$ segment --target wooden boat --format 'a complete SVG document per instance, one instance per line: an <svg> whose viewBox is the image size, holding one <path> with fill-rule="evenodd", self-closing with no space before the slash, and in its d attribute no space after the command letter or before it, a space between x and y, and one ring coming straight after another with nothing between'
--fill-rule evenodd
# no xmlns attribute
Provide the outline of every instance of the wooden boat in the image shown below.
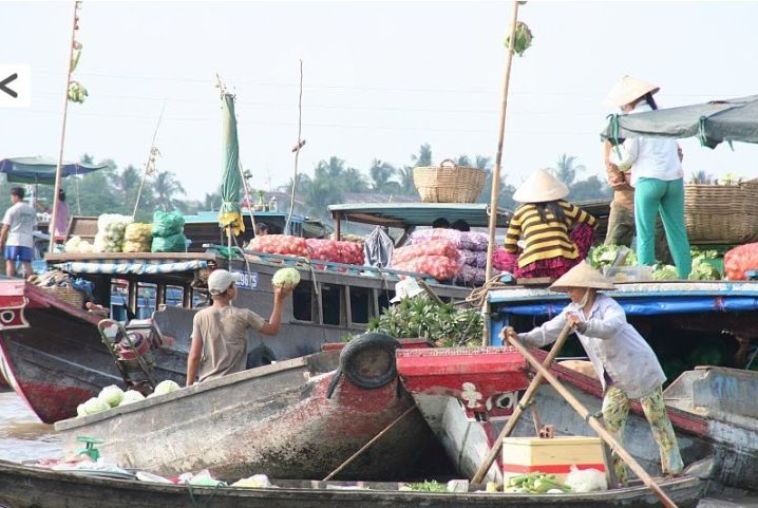
<svg viewBox="0 0 758 508"><path fill-rule="evenodd" d="M463 474L472 476L486 454L522 390L526 388L516 352L508 347L500 347L499 331L507 324L523 331L559 312L566 303L565 297L542 288L508 288L489 292L490 342L496 346L482 352L462 350L398 351L398 368L407 389L414 397L425 418ZM689 464L710 455L718 465L711 473L714 480L729 486L754 488L758 467L758 408L754 395L758 385L758 372L717 366L708 366L692 370L693 365L685 365L686 371L676 378L664 392L671 420L676 430L685 463ZM671 353L684 357L702 340L718 337L729 354L724 356L725 362L736 363L743 357L738 345L755 339L757 333L758 283L717 282L709 283L658 282L654 283L619 284L613 296L625 309L629 320L642 332L665 363ZM542 422L553 424L557 433L565 435L595 435L587 424L550 386L544 385L538 392L536 405ZM659 471L659 454L639 405L632 403L634 415L627 424L626 439L630 451L646 469L654 474ZM602 398L601 385L597 379L561 365L554 365L553 372L592 413L600 410ZM532 422L526 417L518 423L515 435L536 435ZM497 478L502 472L494 465L489 472L490 478ZM489 360L484 366L475 361L483 352ZM521 380L521 387L511 385L504 378ZM545 352L535 350L535 356L544 358ZM574 344L574 352L582 351ZM733 342L731 336L742 340Z"/></svg>
<svg viewBox="0 0 758 508"><path fill-rule="evenodd" d="M140 254L49 254L47 263L95 283L95 300L111 310L116 318L125 310L112 294L112 288L117 282L127 291L123 302L130 312L141 317L150 317L164 340L152 352L155 358L155 376L158 380L172 379L183 385L194 312L208 299L192 285L203 272L214 266L225 266L245 276L235 305L251 308L263 316L270 315L272 303L271 277L283 265L294 266L300 271L303 282L285 303L280 334L273 338L264 338L251 332L248 337L249 365L259 365L318 352L323 343L341 340L342 336L364 332L370 319L387 307L394 294L394 285L405 272L322 262L317 269L301 259L256 253L230 259L215 252L202 253ZM2 279L0 285L0 359L11 385L43 422L51 423L74 415L78 404L97 394L105 386L124 382L96 328L100 318L40 287L15 279ZM440 284L428 280L436 293L445 299L462 300L470 293L468 288ZM177 295L172 303L168 295Z"/></svg>
<svg viewBox="0 0 758 508"><path fill-rule="evenodd" d="M80 508L184 508L190 506L202 506L208 508L289 508L295 506L305 508L326 508L339 507L362 508L366 506L393 507L421 507L425 506L467 508L474 507L511 506L578 508L595 507L626 507L655 505L656 500L647 488L639 486L609 491L584 494L556 494L532 495L477 492L443 493L398 491L398 484L357 484L310 482L276 482L278 488L243 489L231 488L193 487L84 476L0 461L0 503L13 508L66 508L73 506ZM661 486L670 498L683 508L695 506L703 491L703 483L694 478L676 478L662 481Z"/></svg>
<svg viewBox="0 0 758 508"><path fill-rule="evenodd" d="M99 447L102 455L125 467L134 467L165 475L210 468L215 477L227 480L263 473L279 478L323 478L413 405L413 400L398 386L393 347L386 339L366 336L354 341L342 351L325 352L284 361L200 383L160 397L154 397L92 415L60 421L55 424L65 452L75 452L80 446L77 436L89 436L105 441ZM348 478L372 479L414 473L425 455L434 452L435 442L421 416L414 412L404 418L379 442L341 474ZM354 374L342 376L335 369Z"/></svg>

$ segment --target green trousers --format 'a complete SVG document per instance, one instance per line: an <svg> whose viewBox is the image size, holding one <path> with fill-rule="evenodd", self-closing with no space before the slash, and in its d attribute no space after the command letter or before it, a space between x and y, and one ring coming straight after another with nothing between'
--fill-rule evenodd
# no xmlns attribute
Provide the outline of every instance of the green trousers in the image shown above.
<svg viewBox="0 0 758 508"><path fill-rule="evenodd" d="M632 247L635 230L634 210L612 201L610 208L610 213L608 218L607 231L604 243L606 245L619 245L628 247ZM663 226L659 215L656 220L655 245L655 252L656 260L665 264L674 264L667 244Z"/></svg>
<svg viewBox="0 0 758 508"><path fill-rule="evenodd" d="M635 188L635 221L637 237L637 243L636 247L638 262L642 265L655 265L655 235L656 215L660 213L664 228L668 245L680 279L687 279L691 271L692 262L684 218L684 190L683 179L667 181L651 178L639 178Z"/></svg>
<svg viewBox="0 0 758 508"><path fill-rule="evenodd" d="M646 418L650 425L653 437L659 448L662 474L679 474L683 468L683 463L678 444L672 425L668 417L662 394L662 390L659 386L651 393L639 399L641 405ZM630 407L630 399L624 391L615 386L610 386L605 394L602 405L602 411L605 427L619 442L623 443L624 430ZM627 485L628 473L624 464L614 452L613 457L613 467L619 482L623 485Z"/></svg>

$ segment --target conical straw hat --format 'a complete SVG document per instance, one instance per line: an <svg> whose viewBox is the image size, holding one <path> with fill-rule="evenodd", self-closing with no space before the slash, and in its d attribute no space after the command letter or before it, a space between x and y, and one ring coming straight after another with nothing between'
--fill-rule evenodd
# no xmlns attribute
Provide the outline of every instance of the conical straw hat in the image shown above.
<svg viewBox="0 0 758 508"><path fill-rule="evenodd" d="M553 201L565 198L569 194L569 190L567 186L556 178L547 169L538 169L528 177L524 183L517 189L513 195L513 199L518 202L525 203L536 203Z"/></svg>
<svg viewBox="0 0 758 508"><path fill-rule="evenodd" d="M600 290L611 290L616 289L613 283L602 275L600 272L593 268L585 261L581 261L553 283L550 287L550 290L564 292L569 288L592 288Z"/></svg>
<svg viewBox="0 0 758 508"><path fill-rule="evenodd" d="M619 107L632 102L648 93L655 94L661 88L655 85L638 79L628 75L624 75L613 87L604 101L604 105L608 107Z"/></svg>

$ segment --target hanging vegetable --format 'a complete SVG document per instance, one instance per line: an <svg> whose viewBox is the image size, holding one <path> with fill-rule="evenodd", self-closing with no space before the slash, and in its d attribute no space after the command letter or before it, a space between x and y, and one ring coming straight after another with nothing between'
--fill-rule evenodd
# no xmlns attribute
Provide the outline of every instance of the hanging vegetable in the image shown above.
<svg viewBox="0 0 758 508"><path fill-rule="evenodd" d="M530 47L533 39L532 33L528 26L523 21L518 21L516 24L514 41L515 39L515 44L511 48L510 36L506 37L505 46L512 49L514 52L520 56Z"/></svg>

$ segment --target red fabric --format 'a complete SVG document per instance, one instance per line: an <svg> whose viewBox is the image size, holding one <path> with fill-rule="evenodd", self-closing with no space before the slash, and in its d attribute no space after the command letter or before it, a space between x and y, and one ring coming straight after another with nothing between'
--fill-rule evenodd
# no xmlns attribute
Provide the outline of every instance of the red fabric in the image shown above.
<svg viewBox="0 0 758 508"><path fill-rule="evenodd" d="M516 278L536 278L547 277L555 279L561 276L578 263L585 259L594 241L594 230L586 224L578 224L568 236L577 247L579 255L577 259L569 259L562 257L536 261L522 268L518 268L518 254L505 252L500 261L503 270L511 272Z"/></svg>

